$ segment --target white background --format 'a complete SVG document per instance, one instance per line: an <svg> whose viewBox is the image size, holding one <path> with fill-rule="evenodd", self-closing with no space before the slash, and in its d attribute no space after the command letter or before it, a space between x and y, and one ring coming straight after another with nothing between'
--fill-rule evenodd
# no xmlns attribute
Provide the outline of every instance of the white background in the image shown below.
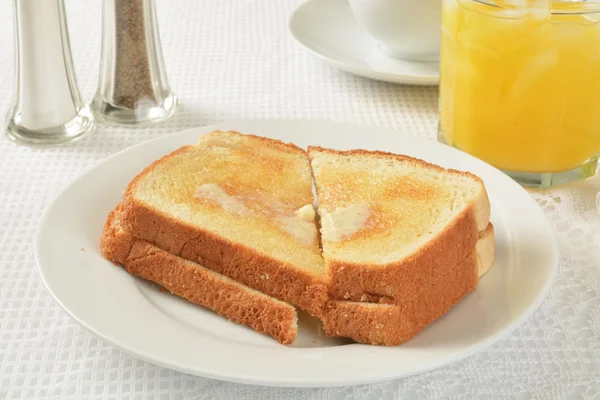
<svg viewBox="0 0 600 400"><path fill-rule="evenodd" d="M60 148L34 150L13 144L4 137L0 138L0 399L42 398L91 399L297 399L400 399L453 398L579 399L600 398L600 218L595 199L600 187L599 177L550 191L531 191L551 220L559 239L561 256L558 276L548 297L539 310L508 338L460 363L412 378L374 385L332 389L294 389L254 387L207 380L161 368L136 359L108 345L77 326L52 299L39 278L33 254L33 239L43 210L63 188L79 174L111 154L136 143L184 129L232 119L265 118L297 118L351 121L400 129L416 135L435 138L437 118L437 88L407 87L368 80L335 70L305 53L287 34L287 17L300 2L293 0L158 0L157 4L164 54L171 86L183 104L183 110L170 122L148 128L134 129L99 126L96 132L76 143ZM89 102L96 89L101 31L100 0L67 0L68 21L79 85L84 99ZM7 0L0 6L0 110L6 110L11 105L13 86L13 41L12 10Z"/></svg>

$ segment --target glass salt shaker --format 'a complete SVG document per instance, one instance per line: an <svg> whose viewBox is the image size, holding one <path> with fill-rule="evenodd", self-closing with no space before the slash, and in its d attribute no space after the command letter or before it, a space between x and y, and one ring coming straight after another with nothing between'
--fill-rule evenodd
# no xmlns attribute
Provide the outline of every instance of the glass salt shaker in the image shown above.
<svg viewBox="0 0 600 400"><path fill-rule="evenodd" d="M103 0L103 26L102 49L99 84L97 92L91 106L97 118L104 122L116 124L136 124L161 121L170 118L177 110L177 101L168 84L161 48L154 0Z"/></svg>
<svg viewBox="0 0 600 400"><path fill-rule="evenodd" d="M6 135L19 143L30 145L52 145L66 142L82 135L93 129L94 119L89 107L82 101L75 78L63 0L34 1L26 0L14 0L15 48L15 98L7 116Z"/></svg>

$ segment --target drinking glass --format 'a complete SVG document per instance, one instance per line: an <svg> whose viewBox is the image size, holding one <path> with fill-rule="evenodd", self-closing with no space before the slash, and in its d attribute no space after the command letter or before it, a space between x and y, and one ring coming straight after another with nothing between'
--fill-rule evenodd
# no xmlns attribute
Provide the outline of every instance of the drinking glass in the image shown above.
<svg viewBox="0 0 600 400"><path fill-rule="evenodd" d="M502 0L443 0L440 74L440 101L439 140L473 155L501 169L525 186L547 187L595 174L600 152L600 23L600 1Z"/></svg>

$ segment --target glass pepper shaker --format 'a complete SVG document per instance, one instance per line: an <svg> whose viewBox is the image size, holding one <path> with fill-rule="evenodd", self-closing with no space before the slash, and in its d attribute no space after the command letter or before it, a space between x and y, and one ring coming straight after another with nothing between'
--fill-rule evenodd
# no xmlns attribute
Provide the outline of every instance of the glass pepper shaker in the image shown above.
<svg viewBox="0 0 600 400"><path fill-rule="evenodd" d="M91 106L98 119L104 122L118 124L136 124L161 121L170 118L177 110L177 101L168 84L161 48L154 0L103 0L103 29L101 63L98 89Z"/></svg>
<svg viewBox="0 0 600 400"><path fill-rule="evenodd" d="M50 145L66 142L90 131L94 125L93 116L88 106L81 99L74 72L63 0L34 1L26 0L14 0L15 48L15 98L7 116L6 134L10 138L21 143L31 145Z"/></svg>

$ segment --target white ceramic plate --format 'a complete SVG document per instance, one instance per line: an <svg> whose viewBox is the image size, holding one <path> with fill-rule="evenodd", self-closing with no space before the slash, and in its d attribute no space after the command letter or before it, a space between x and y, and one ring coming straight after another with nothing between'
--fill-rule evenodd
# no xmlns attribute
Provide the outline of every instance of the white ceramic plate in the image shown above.
<svg viewBox="0 0 600 400"><path fill-rule="evenodd" d="M557 245L546 217L526 191L498 170L464 153L433 141L381 128L331 122L280 120L234 122L184 131L135 146L110 157L81 176L59 195L46 212L39 229L36 244L36 256L43 280L54 297L73 318L91 331L128 353L157 364L196 375L228 381L275 386L316 387L362 384L420 373L461 359L499 340L527 318L540 304L550 287L557 268ZM305 316L301 317L299 337L295 345L285 347L268 337L228 321L207 310L161 291L154 285L132 276L105 260L99 252L99 238L107 214L120 200L128 182L152 161L183 145L196 143L198 136L215 129L232 129L293 142L300 146L317 145L341 149L356 148L377 149L408 154L448 167L471 171L483 178L489 193L497 242L497 258L492 270L480 281L477 291L469 295L445 316L404 345L391 348L361 345L319 336L316 321Z"/></svg>
<svg viewBox="0 0 600 400"><path fill-rule="evenodd" d="M289 22L289 29L293 37L308 51L337 68L365 77L389 82L416 85L437 85L439 81L439 62L427 63L404 61L389 57L377 49L376 43L356 21L348 4L347 0L308 0L298 7L291 16Z"/></svg>

